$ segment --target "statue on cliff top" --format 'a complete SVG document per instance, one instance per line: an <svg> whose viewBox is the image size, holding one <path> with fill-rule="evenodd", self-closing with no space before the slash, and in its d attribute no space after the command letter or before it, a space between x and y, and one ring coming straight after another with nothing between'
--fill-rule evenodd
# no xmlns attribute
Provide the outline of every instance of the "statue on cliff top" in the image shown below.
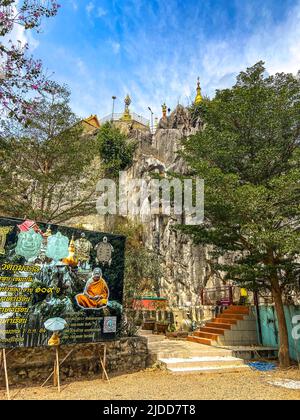
<svg viewBox="0 0 300 420"><path fill-rule="evenodd" d="M131 103L132 102L130 97L128 93L124 101L125 105L124 115L123 113L122 121L130 121L132 120L129 107L130 107Z"/></svg>
<svg viewBox="0 0 300 420"><path fill-rule="evenodd" d="M183 107L182 105L178 105L174 111L169 115L171 116L166 116L166 112L163 112L163 116L159 123L158 128L161 129L177 129L188 130L191 126L191 119L190 114L188 109Z"/></svg>
<svg viewBox="0 0 300 420"><path fill-rule="evenodd" d="M158 125L158 129L177 129L181 130L186 133L192 129L190 128L195 128L200 130L202 127L202 122L199 116L196 120L191 114L191 110L179 104L176 108L171 114L172 115L167 116L167 105L164 103L162 106L162 117ZM195 100L193 104L196 107L200 105L203 101L202 92L201 94L200 78L198 78L197 87L196 91L197 91Z"/></svg>

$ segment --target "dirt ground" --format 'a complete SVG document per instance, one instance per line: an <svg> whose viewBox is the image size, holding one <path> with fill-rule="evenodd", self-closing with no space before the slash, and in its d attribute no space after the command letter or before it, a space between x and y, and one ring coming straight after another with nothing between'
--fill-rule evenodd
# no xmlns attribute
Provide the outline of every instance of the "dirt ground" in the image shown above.
<svg viewBox="0 0 300 420"><path fill-rule="evenodd" d="M112 378L109 383L95 378L90 380L66 383L62 383L62 391L60 395L54 387L39 388L41 387L12 388L11 395L13 400L133 400L227 400L300 400L300 390L290 390L271 385L267 382L282 379L289 379L300 382L300 369L291 369L291 370L262 373L255 371L215 374L174 374L157 370L148 370L132 374L125 375ZM0 389L0 400L6 399L6 395L3 389Z"/></svg>

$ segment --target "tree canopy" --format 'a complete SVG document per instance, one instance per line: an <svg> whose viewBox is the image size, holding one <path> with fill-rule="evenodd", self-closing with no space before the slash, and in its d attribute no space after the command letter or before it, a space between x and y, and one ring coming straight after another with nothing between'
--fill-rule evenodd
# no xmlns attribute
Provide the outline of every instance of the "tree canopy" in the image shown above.
<svg viewBox="0 0 300 420"><path fill-rule="evenodd" d="M124 170L131 166L133 162L133 158L134 152L136 146L135 143L129 141L126 135L121 132L117 127L110 123L107 123L101 127L98 136L98 142L101 159L103 163L106 176L109 176L113 178L117 178L119 176L119 172Z"/></svg>
<svg viewBox="0 0 300 420"><path fill-rule="evenodd" d="M22 44L20 39L12 40L12 31L17 26L23 26L25 37L28 30L39 30L41 23L43 17L51 17L56 15L60 6L56 0L0 0L0 110L2 115L16 118L20 121L26 121L35 110L35 106L40 98L40 94L48 91L49 87L48 79L43 71L41 61L33 59L28 53L28 44Z"/></svg>
<svg viewBox="0 0 300 420"><path fill-rule="evenodd" d="M217 264L217 267L227 273L226 277L252 289L265 288L271 290L275 301L280 327L280 360L282 364L288 365L288 348L287 333L282 302L282 296L286 286L299 280L300 226L300 150L299 146L300 134L300 78L284 73L268 76L265 71L264 63L260 62L238 75L236 86L231 89L217 91L215 98L206 102L199 110L204 121L204 130L186 140L184 156L194 175L205 179L205 223L201 226L183 228L193 235L196 242L213 245L217 257L230 252L234 257L231 264Z"/></svg>
<svg viewBox="0 0 300 420"><path fill-rule="evenodd" d="M95 137L83 135L81 124L71 110L69 104L69 92L66 87L52 83L48 95L43 97L38 106L34 115L26 125L9 121L4 124L0 137L3 144L1 185L0 194L0 211L4 214L22 218L26 216L35 220L60 223L77 216L83 216L95 211L95 197L96 183L101 175L99 157L97 161L97 151Z"/></svg>

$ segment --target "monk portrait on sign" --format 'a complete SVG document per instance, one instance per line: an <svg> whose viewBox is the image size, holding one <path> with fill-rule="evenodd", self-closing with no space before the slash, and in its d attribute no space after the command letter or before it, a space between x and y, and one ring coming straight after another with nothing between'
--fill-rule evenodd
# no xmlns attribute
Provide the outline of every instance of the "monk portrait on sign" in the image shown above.
<svg viewBox="0 0 300 420"><path fill-rule="evenodd" d="M84 309L90 310L94 309L95 310L103 308L107 306L109 294L109 290L106 282L102 277L102 270L99 268L95 268L92 276L87 282L83 293L76 296L77 305Z"/></svg>

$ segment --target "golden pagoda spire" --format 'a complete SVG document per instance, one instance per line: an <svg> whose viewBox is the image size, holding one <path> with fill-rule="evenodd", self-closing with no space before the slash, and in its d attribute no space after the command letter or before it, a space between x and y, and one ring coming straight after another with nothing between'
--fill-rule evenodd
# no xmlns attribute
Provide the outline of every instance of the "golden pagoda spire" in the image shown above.
<svg viewBox="0 0 300 420"><path fill-rule="evenodd" d="M199 105L203 100L201 92L200 79L198 76L197 91L197 93L194 104L197 105Z"/></svg>

